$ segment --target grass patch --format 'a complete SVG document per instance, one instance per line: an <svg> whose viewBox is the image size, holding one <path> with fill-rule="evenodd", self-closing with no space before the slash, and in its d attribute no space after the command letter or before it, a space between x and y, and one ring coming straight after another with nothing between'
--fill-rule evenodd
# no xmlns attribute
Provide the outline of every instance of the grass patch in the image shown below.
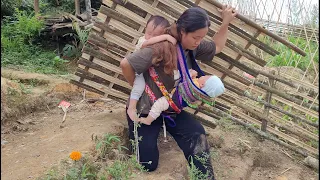
<svg viewBox="0 0 320 180"><path fill-rule="evenodd" d="M272 67L289 66L296 67L304 71L306 71L311 60L318 64L319 62L319 52L318 45L317 43L312 41L308 41L302 38L297 38L292 36L288 36L287 39L290 42L294 44L306 52L306 56L304 57L295 52L281 43L272 41L270 37L265 37L261 40L265 43L276 49L281 54L274 56L267 55L266 59L268 63L267 65Z"/></svg>
<svg viewBox="0 0 320 180"><path fill-rule="evenodd" d="M41 30L44 26L43 21L37 16L31 13L29 14L25 11L21 11L15 8L15 14L11 17L7 17L3 20L1 28L1 67L16 67L25 69L28 71L41 73L48 74L68 74L67 68L65 63L69 62L56 55L54 51L50 50L46 50L42 49L40 45L33 44L33 40L38 37Z"/></svg>

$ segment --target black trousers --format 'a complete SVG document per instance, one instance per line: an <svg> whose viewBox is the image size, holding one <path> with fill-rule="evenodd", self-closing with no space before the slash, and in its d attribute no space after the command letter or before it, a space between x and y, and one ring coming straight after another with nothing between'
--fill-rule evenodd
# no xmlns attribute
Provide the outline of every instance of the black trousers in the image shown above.
<svg viewBox="0 0 320 180"><path fill-rule="evenodd" d="M193 164L204 174L209 173L208 179L214 179L213 170L211 163L210 156L209 148L205 134L205 131L202 125L190 115L184 111L183 111L175 117L176 127L171 127L166 124L166 128L168 132L172 135L175 140L184 153L185 158L187 159L190 166L190 161L193 160ZM160 117L153 121L151 125L147 125L141 124L141 127L138 128L138 137L142 136L142 141L139 141L139 147L140 161L145 168L149 171L153 171L157 168L159 159L159 151L157 145L157 141L159 133L163 124L163 119L161 115ZM127 114L127 118L129 127L129 138L134 141L134 124ZM206 156L208 156L206 162L200 162L198 159ZM153 162L150 164L144 163L151 161ZM141 115L141 117L145 117L148 115Z"/></svg>

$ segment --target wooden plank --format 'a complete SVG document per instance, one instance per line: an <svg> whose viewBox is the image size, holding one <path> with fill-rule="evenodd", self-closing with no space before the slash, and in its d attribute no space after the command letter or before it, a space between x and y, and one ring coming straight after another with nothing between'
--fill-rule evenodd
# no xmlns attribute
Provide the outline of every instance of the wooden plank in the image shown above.
<svg viewBox="0 0 320 180"><path fill-rule="evenodd" d="M124 18L127 22L130 20L136 24L139 24L143 26L146 26L147 21L143 18L130 10L122 6L116 6L115 11L119 12L117 16L113 16L111 17L120 21L124 20L122 19ZM101 5L100 12L106 15L107 15L110 11L111 10ZM103 0L103 4L107 5L108 7L112 7L111 6L113 2L110 0Z"/></svg>
<svg viewBox="0 0 320 180"><path fill-rule="evenodd" d="M97 68L93 66L90 66L90 69L88 71L93 74L98 76L108 81L119 85L126 88L131 89L132 87L126 82L108 75L100 70L100 68Z"/></svg>
<svg viewBox="0 0 320 180"><path fill-rule="evenodd" d="M111 19L109 25L110 25L129 35L133 37L133 38L137 38L137 39L143 36L144 34L132 28L121 22L114 19Z"/></svg>
<svg viewBox="0 0 320 180"><path fill-rule="evenodd" d="M128 95L123 93L119 91L113 90L115 89L110 89L107 87L102 85L86 79L84 79L83 84L84 84L88 86L92 87L96 89L98 89L103 92L119 98L123 100L127 100L129 96ZM79 81L80 77L77 76L76 79L76 81Z"/></svg>
<svg viewBox="0 0 320 180"><path fill-rule="evenodd" d="M148 4L140 0L129 0L127 1L137 6L142 9L148 13L152 15L160 15L167 19L170 23L173 23L176 19L171 16L165 12L162 11L156 8L155 8Z"/></svg>
<svg viewBox="0 0 320 180"><path fill-rule="evenodd" d="M104 36L103 37L109 41L118 45L131 52L133 52L135 49L135 45L126 41L121 38L118 37L118 36L108 33L104 33Z"/></svg>
<svg viewBox="0 0 320 180"><path fill-rule="evenodd" d="M97 58L94 58L92 62L108 69L116 73L122 74L122 71L119 67L107 62L101 60Z"/></svg>

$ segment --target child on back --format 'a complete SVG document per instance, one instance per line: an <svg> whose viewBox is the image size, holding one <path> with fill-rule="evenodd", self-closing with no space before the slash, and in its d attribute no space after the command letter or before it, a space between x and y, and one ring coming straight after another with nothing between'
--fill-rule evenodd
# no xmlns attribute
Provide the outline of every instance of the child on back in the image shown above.
<svg viewBox="0 0 320 180"><path fill-rule="evenodd" d="M174 46L176 43L176 39L168 34L163 34L165 33L165 29L170 26L170 23L165 18L161 16L155 15L150 18L147 22L147 23L144 36L140 37L135 50L136 51L147 46L163 41L168 41L172 43ZM133 88L131 91L128 109L127 112L131 120L138 120L136 107L139 99L143 93L145 88L145 80L143 76L143 74L136 74L135 79L133 84Z"/></svg>

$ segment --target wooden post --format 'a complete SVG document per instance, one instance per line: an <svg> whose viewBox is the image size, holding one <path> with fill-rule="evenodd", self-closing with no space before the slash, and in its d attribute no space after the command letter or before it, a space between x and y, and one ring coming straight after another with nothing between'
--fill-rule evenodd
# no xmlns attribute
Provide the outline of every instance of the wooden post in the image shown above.
<svg viewBox="0 0 320 180"><path fill-rule="evenodd" d="M88 24L92 23L92 15L91 4L91 0L85 0L86 8L87 18Z"/></svg>
<svg viewBox="0 0 320 180"><path fill-rule="evenodd" d="M262 122L261 126L261 130L264 132L266 132L267 125L267 121L263 119ZM264 106L264 110L263 115L266 117L270 116L269 115L269 111L270 107L268 106ZM266 97L266 102L270 104L271 99L272 95L272 93L268 91L265 92L267 92ZM269 85L273 88L275 84L274 82L275 82L273 78L269 78L269 83L270 83ZM275 73L274 69L272 72L273 76Z"/></svg>
<svg viewBox="0 0 320 180"><path fill-rule="evenodd" d="M35 14L38 14L39 12L39 0L34 0L34 8Z"/></svg>
<svg viewBox="0 0 320 180"><path fill-rule="evenodd" d="M80 7L80 1L79 0L75 0L75 11L76 9L75 15L80 15L81 14Z"/></svg>

